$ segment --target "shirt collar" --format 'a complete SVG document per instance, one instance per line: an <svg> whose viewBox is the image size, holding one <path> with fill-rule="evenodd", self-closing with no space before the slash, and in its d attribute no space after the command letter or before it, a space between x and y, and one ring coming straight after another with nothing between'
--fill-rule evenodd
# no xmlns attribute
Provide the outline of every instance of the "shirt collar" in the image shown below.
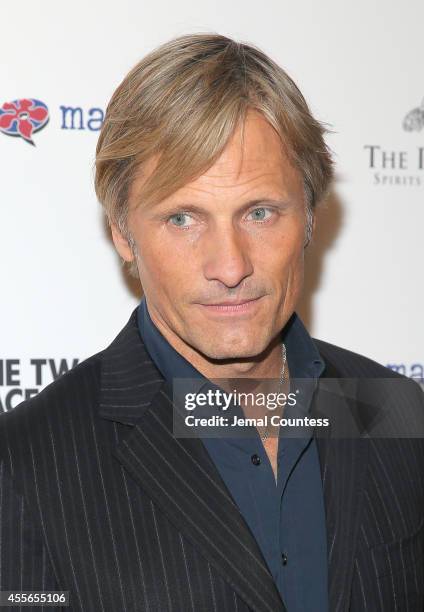
<svg viewBox="0 0 424 612"><path fill-rule="evenodd" d="M287 358L289 364L290 374L292 378L319 378L325 368L325 364L312 338L303 323L298 314L294 312L285 326L282 331L282 341L286 344Z"/></svg>
<svg viewBox="0 0 424 612"><path fill-rule="evenodd" d="M148 353L159 370L166 380L170 381L174 378L205 378L198 370L170 345L153 322L149 313L145 296L144 295L138 308L138 325L140 334ZM287 357L291 378L319 378L324 370L325 365L311 337L297 314L293 314L283 329L281 336L286 345Z"/></svg>

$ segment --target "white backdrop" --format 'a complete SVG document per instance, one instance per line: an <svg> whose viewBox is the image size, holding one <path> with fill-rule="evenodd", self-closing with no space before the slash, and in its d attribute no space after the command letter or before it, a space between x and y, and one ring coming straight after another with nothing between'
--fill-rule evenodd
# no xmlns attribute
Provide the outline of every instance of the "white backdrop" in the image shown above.
<svg viewBox="0 0 424 612"><path fill-rule="evenodd" d="M38 4L25 0L19 3L2 3L0 104L33 97L48 106L50 122L33 135L34 147L22 138L0 131L0 240L1 290L0 311L0 410L12 409L23 397L34 394L62 370L105 347L127 320L138 300L125 281L118 260L108 239L93 188L93 160L102 114L114 89L128 71L145 53L173 36L198 31L216 31L259 46L285 68L301 88L317 118L332 125L333 132L328 140L337 160L337 180L332 198L318 216L318 229L308 253L304 299L297 310L314 336L351 349L417 378L423 375L423 288L424 166L424 90L422 33L424 10L423 0L409 0L408 4L385 0L365 1L264 0L260 3L220 0L210 3L187 0L146 3L124 0L119 3L75 0L67 5L49 0Z"/></svg>

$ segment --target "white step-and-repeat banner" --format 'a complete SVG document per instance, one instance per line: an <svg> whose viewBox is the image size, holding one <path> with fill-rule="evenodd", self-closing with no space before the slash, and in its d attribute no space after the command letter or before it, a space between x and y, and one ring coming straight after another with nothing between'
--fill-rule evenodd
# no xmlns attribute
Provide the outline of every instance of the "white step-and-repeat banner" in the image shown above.
<svg viewBox="0 0 424 612"><path fill-rule="evenodd" d="M337 177L332 196L318 215L318 228L308 252L304 295L298 311L313 335L370 357L411 377L422 378L424 365L423 300L424 165L424 99L423 40L424 4L421 0L410 0L408 4L384 0L351 2L300 0L250 2L216 0L212 3L191 0L146 2L123 0L119 3L78 0L65 4L47 0L39 4L25 0L19 3L1 3L2 29L0 40L0 254L1 276L0 325L0 410L10 410L81 360L105 347L122 327L139 299L136 287L126 280L109 238L93 189L93 167L95 148L106 104L124 75L146 53L168 39L188 32L215 31L259 46L285 68L301 88L316 117L332 126L328 141L336 157ZM1 120L6 112L17 120Z"/></svg>

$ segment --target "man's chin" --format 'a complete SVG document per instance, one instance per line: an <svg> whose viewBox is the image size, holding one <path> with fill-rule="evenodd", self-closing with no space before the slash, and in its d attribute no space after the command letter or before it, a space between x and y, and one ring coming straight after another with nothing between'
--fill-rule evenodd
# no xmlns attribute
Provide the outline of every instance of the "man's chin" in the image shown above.
<svg viewBox="0 0 424 612"><path fill-rule="evenodd" d="M215 360L237 360L253 358L257 357L265 348L256 341L246 342L246 339L238 343L233 339L227 343L225 342L218 342L202 343L202 346L195 347L207 358Z"/></svg>
<svg viewBox="0 0 424 612"><path fill-rule="evenodd" d="M256 357L266 350L272 338L270 331L266 329L266 325L254 325L250 322L245 321L241 322L227 322L227 325L214 325L212 321L206 326L202 320L201 324L197 321L193 321L190 327L185 326L186 336L185 335L186 342L207 358L216 360L241 359L247 359Z"/></svg>

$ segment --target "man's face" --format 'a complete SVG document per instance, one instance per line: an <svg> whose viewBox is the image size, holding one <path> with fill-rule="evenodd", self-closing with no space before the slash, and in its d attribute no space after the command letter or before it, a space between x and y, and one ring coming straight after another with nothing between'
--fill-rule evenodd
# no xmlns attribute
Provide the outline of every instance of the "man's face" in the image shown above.
<svg viewBox="0 0 424 612"><path fill-rule="evenodd" d="M150 209L144 211L142 204L135 209L135 202L141 179L136 179L131 188L128 227L136 246L138 271L152 319L169 342L184 355L193 350L208 358L219 359L254 357L262 353L281 330L295 309L302 288L306 219L303 183L300 172L292 166L282 150L279 138L268 122L257 112L249 111L245 126L245 139L243 153L238 130L216 163L205 173ZM115 227L113 233L115 244L122 257L129 261L133 255L126 241Z"/></svg>

